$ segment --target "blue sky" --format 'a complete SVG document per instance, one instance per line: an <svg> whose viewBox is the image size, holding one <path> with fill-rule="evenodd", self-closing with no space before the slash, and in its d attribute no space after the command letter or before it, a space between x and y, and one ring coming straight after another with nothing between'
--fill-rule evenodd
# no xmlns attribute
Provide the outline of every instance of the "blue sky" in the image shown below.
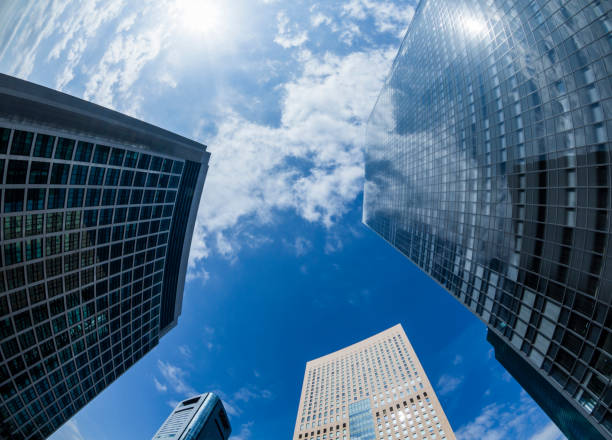
<svg viewBox="0 0 612 440"><path fill-rule="evenodd" d="M318 2L267 0L89 0L69 1L13 0L0 5L0 71L76 95L206 143L213 154L192 246L190 267L180 322L155 348L58 431L52 440L150 439L177 401L196 392L215 391L221 395L232 420L234 440L286 439L292 436L305 362L402 323L460 439L509 439L556 440L564 437L494 359L484 325L407 260L361 224L364 125L414 11L414 1L345 0Z"/></svg>

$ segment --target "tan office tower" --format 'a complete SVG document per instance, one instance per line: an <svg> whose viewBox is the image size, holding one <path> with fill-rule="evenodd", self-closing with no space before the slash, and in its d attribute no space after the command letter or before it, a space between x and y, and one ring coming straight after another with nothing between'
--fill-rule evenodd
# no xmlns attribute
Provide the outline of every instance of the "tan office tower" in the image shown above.
<svg viewBox="0 0 612 440"><path fill-rule="evenodd" d="M430 383L401 325L398 325L350 346L307 363L294 433L293 440L407 440L417 439L454 440L455 436Z"/></svg>

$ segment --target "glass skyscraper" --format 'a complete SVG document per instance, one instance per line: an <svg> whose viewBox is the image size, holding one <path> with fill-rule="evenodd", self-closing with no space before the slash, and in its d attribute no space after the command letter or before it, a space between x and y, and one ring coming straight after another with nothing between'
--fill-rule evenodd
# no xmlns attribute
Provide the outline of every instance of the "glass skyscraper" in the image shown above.
<svg viewBox="0 0 612 440"><path fill-rule="evenodd" d="M221 400L214 393L206 393L201 395L190 398L178 404L175 409L166 420L154 436L152 440L162 440L166 439L177 440L228 440L231 433L231 426Z"/></svg>
<svg viewBox="0 0 612 440"><path fill-rule="evenodd" d="M64 94L0 74L0 229L1 237L0 264L0 434L12 439L41 439L47 437L158 343L159 338L178 323L191 238L209 159L205 146L135 119Z"/></svg>
<svg viewBox="0 0 612 440"><path fill-rule="evenodd" d="M325 356L307 362L295 427L293 440L454 440L455 436L431 384L402 327L398 324L373 336Z"/></svg>
<svg viewBox="0 0 612 440"><path fill-rule="evenodd" d="M487 324L497 357L571 439L612 438L612 390L609 383L612 370L612 255L609 251L611 230L612 42L612 4L608 1L570 0L421 0L369 120L367 130L366 178L363 221L421 268Z"/></svg>

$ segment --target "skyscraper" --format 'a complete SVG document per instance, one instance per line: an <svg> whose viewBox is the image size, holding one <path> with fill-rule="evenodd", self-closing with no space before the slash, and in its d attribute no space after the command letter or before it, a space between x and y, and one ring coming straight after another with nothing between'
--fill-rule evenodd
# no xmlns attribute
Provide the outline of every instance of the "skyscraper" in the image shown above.
<svg viewBox="0 0 612 440"><path fill-rule="evenodd" d="M432 387L402 327L400 324L357 343L307 363L294 433L293 440L395 440L422 439L453 440L455 436Z"/></svg>
<svg viewBox="0 0 612 440"><path fill-rule="evenodd" d="M179 440L227 440L231 433L231 427L226 412L220 399L214 393L206 393L199 396L193 397L178 404L174 410L151 440L162 440L166 439Z"/></svg>
<svg viewBox="0 0 612 440"><path fill-rule="evenodd" d="M368 123L365 195L363 221L444 287L487 325L498 359L528 391L569 438L612 438L612 391L609 384L612 371L612 255L609 251L611 224L610 160L612 128L612 52L610 2L583 0L562 1L480 0L421 0Z"/></svg>
<svg viewBox="0 0 612 440"><path fill-rule="evenodd" d="M158 343L158 339L176 324L181 310L183 289L193 228L209 159L205 146L116 112L31 83L0 74L0 172L2 201L0 207L1 245L0 296L0 420L11 439L38 439L47 437Z"/></svg>

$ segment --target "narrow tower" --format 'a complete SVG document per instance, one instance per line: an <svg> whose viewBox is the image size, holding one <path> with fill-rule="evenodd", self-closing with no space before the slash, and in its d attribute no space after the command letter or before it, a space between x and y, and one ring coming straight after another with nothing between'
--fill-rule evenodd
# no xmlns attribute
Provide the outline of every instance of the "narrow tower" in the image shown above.
<svg viewBox="0 0 612 440"><path fill-rule="evenodd" d="M199 396L196 396L179 403L154 436L152 440L162 440L166 439L179 440L227 440L231 433L231 426L221 400L214 393L206 393Z"/></svg>

